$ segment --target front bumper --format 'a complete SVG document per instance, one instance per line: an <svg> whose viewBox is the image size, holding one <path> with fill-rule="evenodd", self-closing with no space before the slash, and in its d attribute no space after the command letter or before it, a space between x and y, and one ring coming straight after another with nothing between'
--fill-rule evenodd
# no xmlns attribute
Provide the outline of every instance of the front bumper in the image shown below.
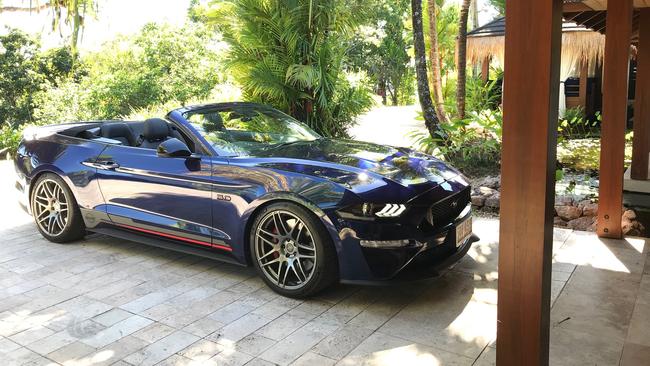
<svg viewBox="0 0 650 366"><path fill-rule="evenodd" d="M412 245L401 248L375 248L361 247L359 239L349 233L338 233L341 241L338 246L340 279L342 283L367 284L384 284L388 283L410 281L435 277L465 256L473 243L480 239L473 234L464 240L460 245L456 246L456 226L471 217L471 209L467 214L457 218L452 222L423 238L421 234L413 232L413 236L417 238Z"/></svg>
<svg viewBox="0 0 650 366"><path fill-rule="evenodd" d="M16 164L16 177L14 186L16 195L16 199L20 206L29 214L31 214L31 208L29 202L29 185L27 181L26 177L23 172L19 170L18 166Z"/></svg>

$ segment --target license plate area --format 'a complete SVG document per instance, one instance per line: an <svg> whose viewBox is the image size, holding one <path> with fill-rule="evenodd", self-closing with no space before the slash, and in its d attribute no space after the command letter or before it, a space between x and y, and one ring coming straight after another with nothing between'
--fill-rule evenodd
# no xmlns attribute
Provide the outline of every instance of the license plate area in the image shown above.
<svg viewBox="0 0 650 366"><path fill-rule="evenodd" d="M472 220L471 216L456 225L456 248L460 247L472 234Z"/></svg>

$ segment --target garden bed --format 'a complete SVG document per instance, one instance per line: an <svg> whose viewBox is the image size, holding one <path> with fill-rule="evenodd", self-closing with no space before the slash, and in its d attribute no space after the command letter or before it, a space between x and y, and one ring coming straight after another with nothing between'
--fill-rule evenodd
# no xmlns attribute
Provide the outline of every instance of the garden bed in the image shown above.
<svg viewBox="0 0 650 366"><path fill-rule="evenodd" d="M588 175L576 174L566 174L556 185L556 195L554 215L554 226L582 231L596 231L598 212L597 194L598 180ZM472 184L473 188L471 196L472 206L478 214L497 214L500 207L500 176L489 176L474 180ZM644 225L638 220L636 211L622 206L622 227L624 235L637 236L646 236Z"/></svg>

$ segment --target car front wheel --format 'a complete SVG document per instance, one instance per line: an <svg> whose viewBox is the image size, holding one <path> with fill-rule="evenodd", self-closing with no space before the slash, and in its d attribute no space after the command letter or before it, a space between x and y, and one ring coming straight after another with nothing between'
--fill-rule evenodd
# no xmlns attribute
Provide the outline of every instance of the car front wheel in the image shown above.
<svg viewBox="0 0 650 366"><path fill-rule="evenodd" d="M83 238L85 234L85 228L81 214L72 193L63 180L57 175L50 173L46 173L39 177L35 183L31 198L31 203L32 213L40 233L48 240L52 242L61 243L69 242Z"/></svg>
<svg viewBox="0 0 650 366"><path fill-rule="evenodd" d="M266 206L256 217L253 223L250 235L251 252L253 256L254 265L268 286L281 295L297 298L303 298L314 294L332 284L338 276L338 267L335 251L330 237L322 223L310 212L298 205L287 202L280 202Z"/></svg>

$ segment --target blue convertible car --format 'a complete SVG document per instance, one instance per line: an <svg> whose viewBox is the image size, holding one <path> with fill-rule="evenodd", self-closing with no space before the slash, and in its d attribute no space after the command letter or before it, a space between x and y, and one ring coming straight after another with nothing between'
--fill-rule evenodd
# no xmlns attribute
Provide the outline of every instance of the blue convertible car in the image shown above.
<svg viewBox="0 0 650 366"><path fill-rule="evenodd" d="M80 239L90 231L244 265L253 265L272 289L285 296L302 297L311 295L336 281L360 283L372 283L432 277L462 258L477 238L472 234L470 187L463 175L435 158L411 150L355 141L324 138L289 116L269 107L250 103L224 103L180 108L171 112L163 119L149 119L145 121L95 121L47 126L26 132L15 159L18 176L17 186L43 237L54 242L66 242Z"/></svg>

